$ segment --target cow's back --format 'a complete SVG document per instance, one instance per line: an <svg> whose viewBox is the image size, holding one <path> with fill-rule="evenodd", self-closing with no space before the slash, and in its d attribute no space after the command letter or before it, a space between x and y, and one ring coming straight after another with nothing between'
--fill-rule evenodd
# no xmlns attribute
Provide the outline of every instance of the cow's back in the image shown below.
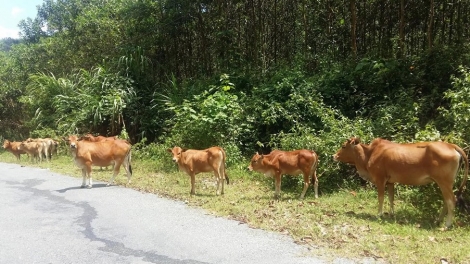
<svg viewBox="0 0 470 264"><path fill-rule="evenodd" d="M388 182L395 182L399 179L402 184L413 185L419 185L431 183L437 174L446 173L451 172L454 176L458 169L461 156L456 150L455 145L444 142L428 142L403 144L388 142L381 142L373 147L368 163L368 171L372 173L378 173L390 178Z"/></svg>
<svg viewBox="0 0 470 264"><path fill-rule="evenodd" d="M201 150L189 149L183 152L182 160L179 163L180 167L187 172L191 170L195 172L193 173L208 172L213 171L214 165L221 166L224 161L224 155L223 150L219 147L212 147L207 149Z"/></svg>
<svg viewBox="0 0 470 264"><path fill-rule="evenodd" d="M107 166L111 165L114 161L119 160L124 160L130 150L131 146L125 142L118 140L114 141L105 141L99 142L81 141L77 142L77 147L75 159L80 163L85 163L87 162L97 166Z"/></svg>
<svg viewBox="0 0 470 264"><path fill-rule="evenodd" d="M269 156L264 156L271 160L269 163L279 167L278 168L282 173L287 174L295 175L296 174L302 173L302 170L307 170L313 167L313 165L317 162L317 158L316 153L310 150L302 149L303 150L285 151L277 151L273 153Z"/></svg>

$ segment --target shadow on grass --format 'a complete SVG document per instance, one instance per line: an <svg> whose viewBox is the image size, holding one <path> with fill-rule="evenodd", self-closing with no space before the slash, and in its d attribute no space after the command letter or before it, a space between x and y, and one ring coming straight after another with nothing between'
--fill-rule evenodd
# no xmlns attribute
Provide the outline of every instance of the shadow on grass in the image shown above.
<svg viewBox="0 0 470 264"><path fill-rule="evenodd" d="M436 212L436 219L429 219L418 216L414 214L407 213L406 211L399 211L392 215L388 213L384 213L384 215L380 217L374 214L365 213L349 211L344 214L354 218L372 222L388 224L395 225L415 227L426 230L431 230L436 228L440 226L440 223L437 223L438 212Z"/></svg>

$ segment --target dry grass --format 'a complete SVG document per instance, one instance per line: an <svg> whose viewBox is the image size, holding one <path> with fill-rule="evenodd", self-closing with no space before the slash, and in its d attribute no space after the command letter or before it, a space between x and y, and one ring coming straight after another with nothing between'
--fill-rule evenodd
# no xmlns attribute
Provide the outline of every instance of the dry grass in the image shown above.
<svg viewBox="0 0 470 264"><path fill-rule="evenodd" d="M197 176L196 195L192 197L188 194L190 189L189 177L175 170L170 173L159 172L152 161L133 160L134 174L130 188L159 195L167 198L185 201L189 205L203 208L212 214L236 220L255 228L270 230L292 236L296 242L309 248L313 254L324 257L327 261L332 256L339 256L354 259L372 258L380 262L395 263L470 263L470 224L461 215L457 215L453 229L445 231L429 219L433 212L421 212L397 196L395 216L376 217L377 205L377 195L375 189L354 190L342 190L334 194L322 195L317 199L313 199L312 188L307 192L306 199L302 201L297 200L302 188L294 190L283 190L281 199L277 201L273 200L273 181L259 174L246 172L242 166L228 168L232 184L226 186L225 196L215 196L214 177L210 174L201 174ZM81 177L79 171L73 164L70 157L63 156L52 162L38 165L60 173ZM111 172L94 169L94 180L108 181ZM10 153L1 153L0 162L16 162ZM125 184L126 178L122 172L117 178L117 184ZM21 164L35 166L23 160ZM81 179L77 179L77 185L81 184Z"/></svg>

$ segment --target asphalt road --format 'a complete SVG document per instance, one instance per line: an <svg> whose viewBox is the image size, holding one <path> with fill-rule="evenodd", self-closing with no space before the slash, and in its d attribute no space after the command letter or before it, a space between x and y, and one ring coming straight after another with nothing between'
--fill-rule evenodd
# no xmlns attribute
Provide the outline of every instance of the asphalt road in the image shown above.
<svg viewBox="0 0 470 264"><path fill-rule="evenodd" d="M94 182L94 189L80 189L81 179L57 174L45 169L22 167L16 164L0 163L0 263L154 263L185 264L208 263L267 263L271 264L320 263L354 263L345 259L335 258L327 262L312 255L307 249L294 243L289 237L251 228L238 222L204 214L203 210L189 207L183 203L162 198L156 195L143 193L127 188L116 186L106 187L104 182Z"/></svg>

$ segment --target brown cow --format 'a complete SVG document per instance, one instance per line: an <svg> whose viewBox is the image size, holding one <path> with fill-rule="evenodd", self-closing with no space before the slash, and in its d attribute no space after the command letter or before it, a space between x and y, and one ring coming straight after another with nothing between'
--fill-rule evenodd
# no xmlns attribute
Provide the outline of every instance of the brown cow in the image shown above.
<svg viewBox="0 0 470 264"><path fill-rule="evenodd" d="M319 161L318 156L314 151L303 149L300 150L288 151L273 150L269 155L261 155L257 152L252 158L248 169L251 171L256 171L271 177L274 177L275 183L275 198L279 198L280 194L281 177L284 174L294 175L303 174L304 180L304 187L299 199L303 199L309 186L310 178L311 176L311 181L314 186L315 198L318 198L318 180L316 174L316 169Z"/></svg>
<svg viewBox="0 0 470 264"><path fill-rule="evenodd" d="M195 175L202 172L209 172L213 171L216 178L217 186L216 195L224 194L224 180L226 180L229 185L229 179L226 173L225 167L226 157L225 151L220 147L217 146L202 150L188 149L184 149L176 146L172 149L167 149L173 156L172 160L178 164L179 169L185 172L190 176L191 184L191 195L195 195ZM221 183L221 191L218 190Z"/></svg>
<svg viewBox="0 0 470 264"><path fill-rule="evenodd" d="M45 157L46 161L48 161L51 159L52 153L54 146L54 140L53 140L50 138L29 138L24 142L37 142L41 144L42 146L42 152L40 155Z"/></svg>
<svg viewBox="0 0 470 264"><path fill-rule="evenodd" d="M80 140L85 140L93 142L111 141L118 139L118 137L117 136L109 137L99 136L101 135L96 136L96 137L91 134L86 134L86 135L81 137ZM101 170L104 168L100 167ZM107 170L107 167L106 168Z"/></svg>
<svg viewBox="0 0 470 264"><path fill-rule="evenodd" d="M42 162L44 145L43 142L34 141L28 142L29 141L24 141L19 144L18 149L24 151L30 156L32 163L34 160Z"/></svg>
<svg viewBox="0 0 470 264"><path fill-rule="evenodd" d="M12 153L17 159L19 162L20 158L21 153L22 154L26 154L27 153L23 150L18 149L18 146L22 143L20 142L16 142L14 141L12 142L8 140L5 140L3 144L3 148L8 151Z"/></svg>
<svg viewBox="0 0 470 264"><path fill-rule="evenodd" d="M453 186L460 164L461 158L465 166L465 170L464 177L458 192L459 197L466 185L468 173L468 158L462 149L456 145L444 142L429 142L402 144L395 143L379 138L373 140L370 145L362 144L359 138L355 137L348 139L333 157L335 161L339 161L355 165L359 175L377 186L379 203L378 214L383 215L383 203L385 190L387 187L390 206L390 214L394 213L393 203L394 197L394 183L398 183L408 185L423 185L435 182L439 187L442 193L444 201L444 205L438 220L441 222L447 211L446 227L451 227L455 205L455 197L453 191Z"/></svg>
<svg viewBox="0 0 470 264"><path fill-rule="evenodd" d="M82 171L83 181L81 187L85 187L92 188L92 183L91 166L93 165L105 167L114 163L114 167L113 174L107 185L111 185L113 182L115 177L119 172L122 163L126 171L128 180L127 185L131 182L132 171L131 162L131 145L126 141L120 140L96 142L84 141L86 140L79 141L77 136L71 135L66 139L70 147L70 149L76 165L83 170ZM87 185L87 177L89 181Z"/></svg>

